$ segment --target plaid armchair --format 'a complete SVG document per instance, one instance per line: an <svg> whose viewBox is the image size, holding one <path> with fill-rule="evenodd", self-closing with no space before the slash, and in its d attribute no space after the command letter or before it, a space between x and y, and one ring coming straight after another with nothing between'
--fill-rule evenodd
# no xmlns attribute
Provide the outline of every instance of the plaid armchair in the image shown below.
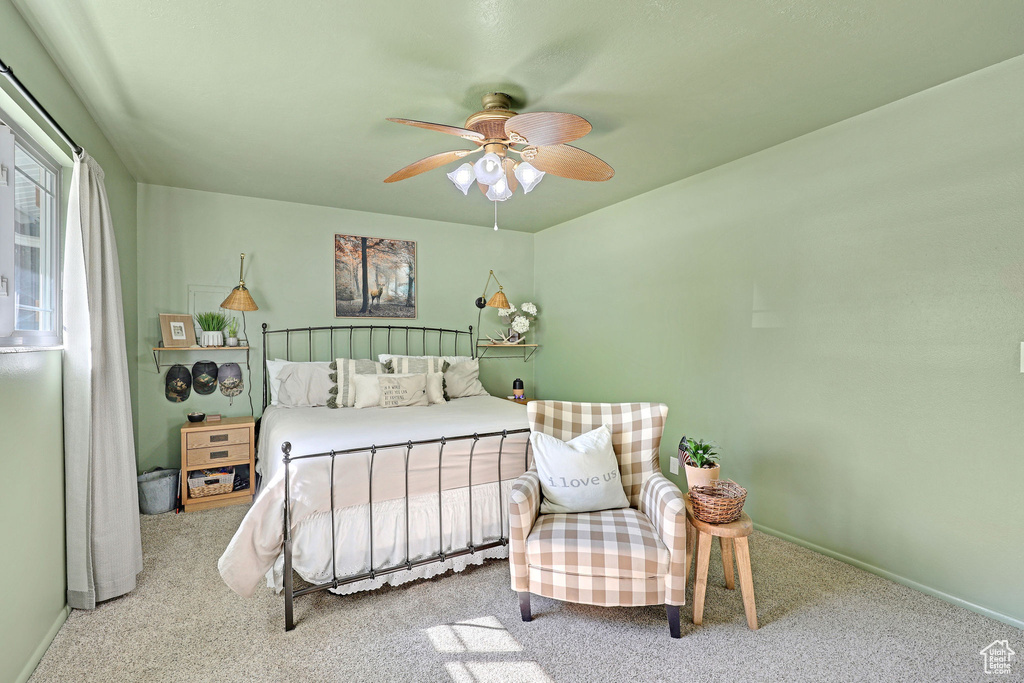
<svg viewBox="0 0 1024 683"><path fill-rule="evenodd" d="M574 514L538 514L542 497L540 481L535 465L513 484L510 507L510 547L511 587L519 593L522 620L531 621L530 593L560 600L604 606L637 606L666 604L672 638L680 637L679 606L685 604L686 576L686 517L682 492L660 472L659 448L667 412L665 404L641 403L610 404L533 401L527 405L531 429L566 441L605 424L610 424L622 482L631 508Z"/></svg>

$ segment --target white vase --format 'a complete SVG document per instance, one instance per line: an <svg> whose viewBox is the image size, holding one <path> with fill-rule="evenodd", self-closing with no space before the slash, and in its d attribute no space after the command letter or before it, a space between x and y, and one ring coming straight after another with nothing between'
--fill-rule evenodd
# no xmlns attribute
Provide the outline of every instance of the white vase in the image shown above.
<svg viewBox="0 0 1024 683"><path fill-rule="evenodd" d="M228 337L226 340L226 345L230 347L235 347L239 345L239 341L237 337Z"/></svg>
<svg viewBox="0 0 1024 683"><path fill-rule="evenodd" d="M200 345L204 347L218 347L224 345L223 331L204 331L201 332Z"/></svg>

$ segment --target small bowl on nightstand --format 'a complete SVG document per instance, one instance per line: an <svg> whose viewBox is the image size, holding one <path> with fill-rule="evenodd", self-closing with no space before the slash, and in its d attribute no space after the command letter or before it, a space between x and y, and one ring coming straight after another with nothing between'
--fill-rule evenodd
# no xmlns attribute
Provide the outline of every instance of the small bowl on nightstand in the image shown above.
<svg viewBox="0 0 1024 683"><path fill-rule="evenodd" d="M188 421L195 423L200 422L205 420L206 414L203 412L192 412L187 414Z"/></svg>

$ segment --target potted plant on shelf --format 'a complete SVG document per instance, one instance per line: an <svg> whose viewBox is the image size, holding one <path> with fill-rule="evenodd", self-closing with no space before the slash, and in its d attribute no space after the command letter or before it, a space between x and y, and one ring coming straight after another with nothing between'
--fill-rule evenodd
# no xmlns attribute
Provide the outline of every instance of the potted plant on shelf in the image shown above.
<svg viewBox="0 0 1024 683"><path fill-rule="evenodd" d="M202 331L200 339L200 345L204 347L218 347L224 345L223 329L227 324L226 316L222 313L216 312L205 312L201 313L196 313L194 317Z"/></svg>
<svg viewBox="0 0 1024 683"><path fill-rule="evenodd" d="M238 322L236 318L232 317L227 323L226 327L227 331L226 345L230 347L238 346L239 342L237 335L238 329Z"/></svg>
<svg viewBox="0 0 1024 683"><path fill-rule="evenodd" d="M719 478L720 467L716 460L718 456L714 444L698 439L694 439L684 436L681 440L679 446L679 456L680 462L684 467L688 489L701 485L706 485Z"/></svg>

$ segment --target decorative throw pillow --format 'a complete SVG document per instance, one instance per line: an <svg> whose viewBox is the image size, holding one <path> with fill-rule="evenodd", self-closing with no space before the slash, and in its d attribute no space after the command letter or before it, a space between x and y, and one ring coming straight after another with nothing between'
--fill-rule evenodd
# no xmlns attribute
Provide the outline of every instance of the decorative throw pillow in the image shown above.
<svg viewBox="0 0 1024 683"><path fill-rule="evenodd" d="M420 374L399 377L388 375L377 378L379 383L380 391L380 406L386 408L408 406L428 406L426 387L426 375Z"/></svg>
<svg viewBox="0 0 1024 683"><path fill-rule="evenodd" d="M407 377L414 376L414 374L380 375L357 375L353 377L355 393L354 408L361 408L380 406L381 393L379 380L383 377ZM443 393L443 375L439 373L425 373L428 404L445 404Z"/></svg>
<svg viewBox="0 0 1024 683"><path fill-rule="evenodd" d="M358 374L366 374L373 375L386 374L387 370L381 363L366 359L349 359L339 358L330 364L330 368L335 371L329 375L334 385L330 390L331 396L327 403L328 408L352 407L354 403L355 393L351 378Z"/></svg>
<svg viewBox="0 0 1024 683"><path fill-rule="evenodd" d="M473 396L489 395L479 380L479 361L475 359L450 366L444 373L447 396L452 399Z"/></svg>
<svg viewBox="0 0 1024 683"><path fill-rule="evenodd" d="M602 426L566 442L540 432L531 432L530 439L542 489L541 514L560 513L577 513L630 507L622 485L616 456L612 446L612 434L609 425Z"/></svg>
<svg viewBox="0 0 1024 683"><path fill-rule="evenodd" d="M386 368L389 368L391 373L396 374L408 374L443 373L450 364L441 357L424 357L420 358L407 356L392 356L386 361L381 361Z"/></svg>
<svg viewBox="0 0 1024 683"><path fill-rule="evenodd" d="M423 355L417 356L393 354L379 354L378 359L383 364L392 359L410 358L411 359L439 359L447 362L452 365L472 360L472 356L435 356Z"/></svg>
<svg viewBox="0 0 1024 683"><path fill-rule="evenodd" d="M334 384L331 378L331 369L329 363L304 362L286 364L278 375L279 388L277 393L278 405L285 407L302 407L325 406L331 397L331 390Z"/></svg>

